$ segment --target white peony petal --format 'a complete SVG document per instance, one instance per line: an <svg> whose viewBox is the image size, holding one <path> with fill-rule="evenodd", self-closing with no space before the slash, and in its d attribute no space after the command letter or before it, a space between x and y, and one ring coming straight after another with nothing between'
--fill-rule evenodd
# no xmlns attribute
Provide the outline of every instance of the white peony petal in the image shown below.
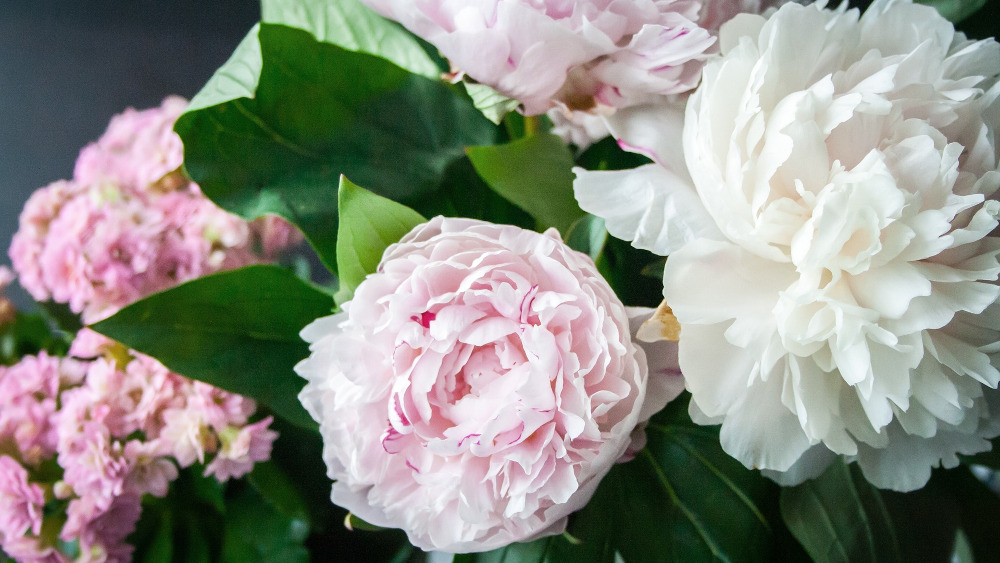
<svg viewBox="0 0 1000 563"><path fill-rule="evenodd" d="M634 246L662 255L669 254L688 242L700 237L717 238L718 231L693 189L682 177L655 165L647 165L632 170L591 172L579 168L573 169L577 176L574 182L574 193L581 208L604 219L609 233L621 239L632 241Z"/></svg>

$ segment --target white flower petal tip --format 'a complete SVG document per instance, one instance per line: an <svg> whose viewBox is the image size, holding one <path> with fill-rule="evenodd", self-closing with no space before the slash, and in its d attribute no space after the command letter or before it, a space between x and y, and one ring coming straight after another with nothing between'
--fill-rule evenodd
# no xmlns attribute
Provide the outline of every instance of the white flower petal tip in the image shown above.
<svg viewBox="0 0 1000 563"><path fill-rule="evenodd" d="M312 353L295 368L308 381L299 398L320 425L329 477L335 480L331 499L374 526L403 528L417 547L452 552L483 551L564 531L568 515L586 504L603 476L644 434L637 426L670 393L657 377L650 377L646 352L631 341L632 327L626 310L588 257L565 246L554 231L544 234L471 220L438 217L418 227L386 250L377 272L367 277L340 314L315 321L302 332ZM676 349L650 354L655 360L676 366Z"/></svg>
<svg viewBox="0 0 1000 563"><path fill-rule="evenodd" d="M867 12L788 4L768 16L740 15L720 31L721 56L706 63L701 84L687 101L683 132L684 166L668 162L663 153L677 145L669 110L635 107L608 120L621 141L656 157L656 163L627 172L578 172L575 191L582 208L605 218L610 233L670 257L664 269L664 294L680 324L679 363L692 398L691 415L703 423L722 423L722 447L742 462L790 484L815 475L835 456L857 461L866 477L876 486L907 491L924 485L932 467L955 465L958 455L985 451L1000 432L997 383L1000 379L1000 284L997 192L1000 155L993 132L1000 130L1000 43L968 40L932 9L905 1L876 1Z"/></svg>

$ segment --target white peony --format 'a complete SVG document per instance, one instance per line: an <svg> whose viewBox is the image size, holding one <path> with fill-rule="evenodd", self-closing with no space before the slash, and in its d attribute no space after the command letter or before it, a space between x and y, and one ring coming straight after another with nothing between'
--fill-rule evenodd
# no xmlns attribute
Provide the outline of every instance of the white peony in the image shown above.
<svg viewBox="0 0 1000 563"><path fill-rule="evenodd" d="M664 294L681 325L680 363L693 398L690 412L698 423L722 423L722 447L749 467L760 467L786 485L819 474L838 453L859 463L868 480L879 487L910 490L924 486L934 465L955 466L959 455L985 451L1000 432L1000 307L997 303L1000 239L989 235L997 228L1000 205L994 195L1000 183L996 130L1000 120L1000 45L994 40L970 41L931 8L902 1L878 1L862 17L854 10L787 4L769 18L742 14L723 27L720 36L721 56L706 65L702 84L688 102L683 122L683 162L677 132L682 117L678 106L633 109L616 124L623 143L651 155L657 162L628 172L579 173L575 190L582 207L605 218L611 233L670 257L664 272Z"/></svg>

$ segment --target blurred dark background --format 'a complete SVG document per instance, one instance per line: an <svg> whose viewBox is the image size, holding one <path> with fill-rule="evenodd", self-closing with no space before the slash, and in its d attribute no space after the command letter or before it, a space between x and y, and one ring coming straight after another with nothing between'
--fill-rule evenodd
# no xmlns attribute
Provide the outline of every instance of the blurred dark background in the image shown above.
<svg viewBox="0 0 1000 563"><path fill-rule="evenodd" d="M32 191L55 180L70 177L78 151L104 131L110 118L129 106L140 109L156 106L169 94L178 94L190 99L226 59L259 17L258 0L0 0L0 248L0 264L10 265L6 252L23 204ZM29 303L27 296L14 288L9 292L20 306Z"/></svg>

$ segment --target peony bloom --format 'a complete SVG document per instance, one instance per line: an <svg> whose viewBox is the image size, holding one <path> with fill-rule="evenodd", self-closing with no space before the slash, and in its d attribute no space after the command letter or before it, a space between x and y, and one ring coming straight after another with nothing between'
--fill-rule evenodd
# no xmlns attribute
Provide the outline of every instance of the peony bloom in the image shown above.
<svg viewBox="0 0 1000 563"><path fill-rule="evenodd" d="M591 110L598 106L611 108L629 105L649 97L686 91L696 86L705 52L715 39L696 24L700 4L692 0L589 0L573 2L558 0L490 0L474 3L451 0L416 2L409 0L362 0L380 14L397 21L438 48L456 70L520 102L526 115L536 115L558 106L573 110Z"/></svg>
<svg viewBox="0 0 1000 563"><path fill-rule="evenodd" d="M133 301L203 275L273 259L274 254L301 241L301 235L284 220L266 217L251 224L217 207L178 171L183 157L181 141L171 127L187 105L181 98L171 97L158 108L141 111L130 109L113 119L105 135L81 151L72 181L59 181L35 192L25 205L9 253L22 285L36 299L66 303L87 322L97 321Z"/></svg>
<svg viewBox="0 0 1000 563"><path fill-rule="evenodd" d="M678 157L676 108L637 111L619 132L624 143L652 155L657 162L625 173L580 173L575 190L583 208L604 216L612 233L670 257L664 273L664 295L681 325L679 359L692 400L691 415L701 423L722 423L722 447L746 465L765 469L782 483L795 483L821 472L838 453L858 462L868 480L879 487L907 490L922 487L934 466L955 466L959 455L989 450L989 439L1000 434L998 286L1000 239L992 235L1000 215L997 131L1000 126L1000 45L993 40L970 41L932 9L904 1L878 1L862 17L854 10L786 4L771 17L738 16L720 32L721 57L706 65L702 84L688 102L683 129L683 162Z"/></svg>
<svg viewBox="0 0 1000 563"><path fill-rule="evenodd" d="M328 474L334 481L332 500L375 525L403 528L417 547L455 552L479 551L563 531L567 515L585 504L603 476L631 445L630 435L641 418L662 407L670 397L647 395L647 355L631 342L627 312L587 257L566 247L553 229L543 234L471 220L438 217L418 227L385 251L377 273L369 276L339 314L317 320L303 330L302 337L311 343L312 355L295 370L308 381L299 398L321 426ZM659 393L664 385L650 385Z"/></svg>

